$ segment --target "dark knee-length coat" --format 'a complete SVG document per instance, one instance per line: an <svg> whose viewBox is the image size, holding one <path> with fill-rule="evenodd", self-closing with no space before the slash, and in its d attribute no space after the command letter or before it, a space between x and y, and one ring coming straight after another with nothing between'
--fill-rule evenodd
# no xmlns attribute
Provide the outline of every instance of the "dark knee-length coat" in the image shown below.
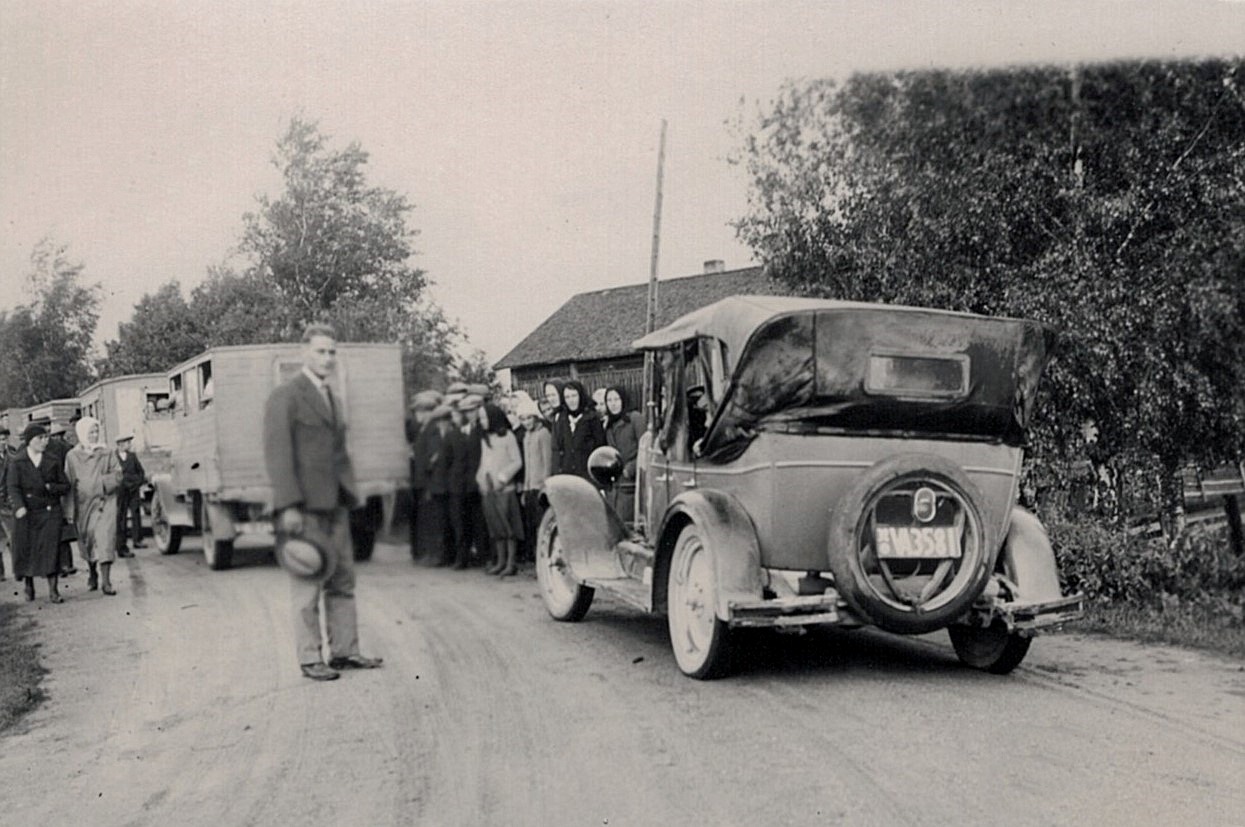
<svg viewBox="0 0 1245 827"><path fill-rule="evenodd" d="M60 497L71 489L57 452L45 451L36 467L26 450L22 450L11 459L6 478L9 499L15 513L22 508L26 509L24 516L15 520L16 535L14 539L13 568L15 577L49 576L58 572L58 553L63 515Z"/></svg>

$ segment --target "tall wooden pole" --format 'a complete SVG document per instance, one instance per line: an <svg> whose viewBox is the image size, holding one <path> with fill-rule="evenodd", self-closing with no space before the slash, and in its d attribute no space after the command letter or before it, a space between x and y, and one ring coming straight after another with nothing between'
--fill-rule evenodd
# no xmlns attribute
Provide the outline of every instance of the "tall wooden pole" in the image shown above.
<svg viewBox="0 0 1245 827"><path fill-rule="evenodd" d="M661 123L651 250L650 273L647 295L647 303L645 335L655 331L658 308L658 270L664 165L667 123L664 118ZM655 427L654 412L655 401L652 397L654 362L652 351L646 351L644 359L643 382L643 392L646 420L651 430Z"/></svg>

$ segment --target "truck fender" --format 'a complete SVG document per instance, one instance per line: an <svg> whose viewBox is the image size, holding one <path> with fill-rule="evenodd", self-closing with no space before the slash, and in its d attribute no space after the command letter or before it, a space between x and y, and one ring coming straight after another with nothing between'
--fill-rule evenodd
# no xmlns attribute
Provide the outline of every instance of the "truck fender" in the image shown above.
<svg viewBox="0 0 1245 827"><path fill-rule="evenodd" d="M1059 600L1062 596L1059 581L1055 555L1046 530L1036 516L1020 506L1014 506L1011 513L1010 528L1003 544L998 567L1018 588L1019 593L1014 596L1014 600L1028 604Z"/></svg>
<svg viewBox="0 0 1245 827"><path fill-rule="evenodd" d="M573 575L578 580L595 577L608 578L624 576L614 551L617 543L627 536L625 526L592 483L575 475L564 474L548 477L545 486L545 496L556 517L559 536Z"/></svg>
<svg viewBox="0 0 1245 827"><path fill-rule="evenodd" d="M190 502L177 499L170 474L157 474L152 476L150 481L153 489L153 500L158 499L170 525L194 528L195 522Z"/></svg>
<svg viewBox="0 0 1245 827"><path fill-rule="evenodd" d="M703 534L707 545L712 549L717 588L716 615L725 622L730 619L730 602L740 600L755 600L763 597L763 583L760 548L756 530L746 511L732 495L717 491L689 491L681 494L672 501L664 517L660 534L658 571L655 580L654 606L666 607L666 584L671 558L680 533L687 524L694 523Z"/></svg>

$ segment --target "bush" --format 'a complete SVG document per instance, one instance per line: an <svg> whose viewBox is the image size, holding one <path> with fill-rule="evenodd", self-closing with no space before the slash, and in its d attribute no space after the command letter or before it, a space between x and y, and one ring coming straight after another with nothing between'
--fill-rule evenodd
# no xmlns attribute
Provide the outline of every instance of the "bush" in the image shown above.
<svg viewBox="0 0 1245 827"><path fill-rule="evenodd" d="M1245 560L1233 554L1222 529L1199 526L1188 529L1178 540L1170 544L1162 538L1131 536L1123 529L1094 522L1049 518L1046 523L1066 586L1071 591L1083 591L1092 599L1114 603L1126 603L1169 612L1185 605L1217 609L1240 625L1245 605Z"/></svg>

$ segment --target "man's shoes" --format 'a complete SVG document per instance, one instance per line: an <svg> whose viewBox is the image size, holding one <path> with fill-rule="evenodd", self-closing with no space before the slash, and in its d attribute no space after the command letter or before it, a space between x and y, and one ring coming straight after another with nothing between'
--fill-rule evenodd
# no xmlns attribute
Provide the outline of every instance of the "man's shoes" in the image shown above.
<svg viewBox="0 0 1245 827"><path fill-rule="evenodd" d="M60 576L65 577L70 576L77 573L76 567L68 567L60 572Z"/></svg>
<svg viewBox="0 0 1245 827"><path fill-rule="evenodd" d="M301 671L304 677L318 681L329 681L338 679L341 676L339 672L323 663L301 664Z"/></svg>
<svg viewBox="0 0 1245 827"><path fill-rule="evenodd" d="M122 549L117 551L117 556L120 558L128 558L135 557L133 553L127 549Z"/></svg>
<svg viewBox="0 0 1245 827"><path fill-rule="evenodd" d="M333 657L329 662L329 667L335 670L348 669L373 669L381 667L383 663L383 658L370 658L360 655L351 655L347 656Z"/></svg>
<svg viewBox="0 0 1245 827"><path fill-rule="evenodd" d="M133 548L136 549L146 548L146 544L142 542L136 542L133 544Z"/></svg>

